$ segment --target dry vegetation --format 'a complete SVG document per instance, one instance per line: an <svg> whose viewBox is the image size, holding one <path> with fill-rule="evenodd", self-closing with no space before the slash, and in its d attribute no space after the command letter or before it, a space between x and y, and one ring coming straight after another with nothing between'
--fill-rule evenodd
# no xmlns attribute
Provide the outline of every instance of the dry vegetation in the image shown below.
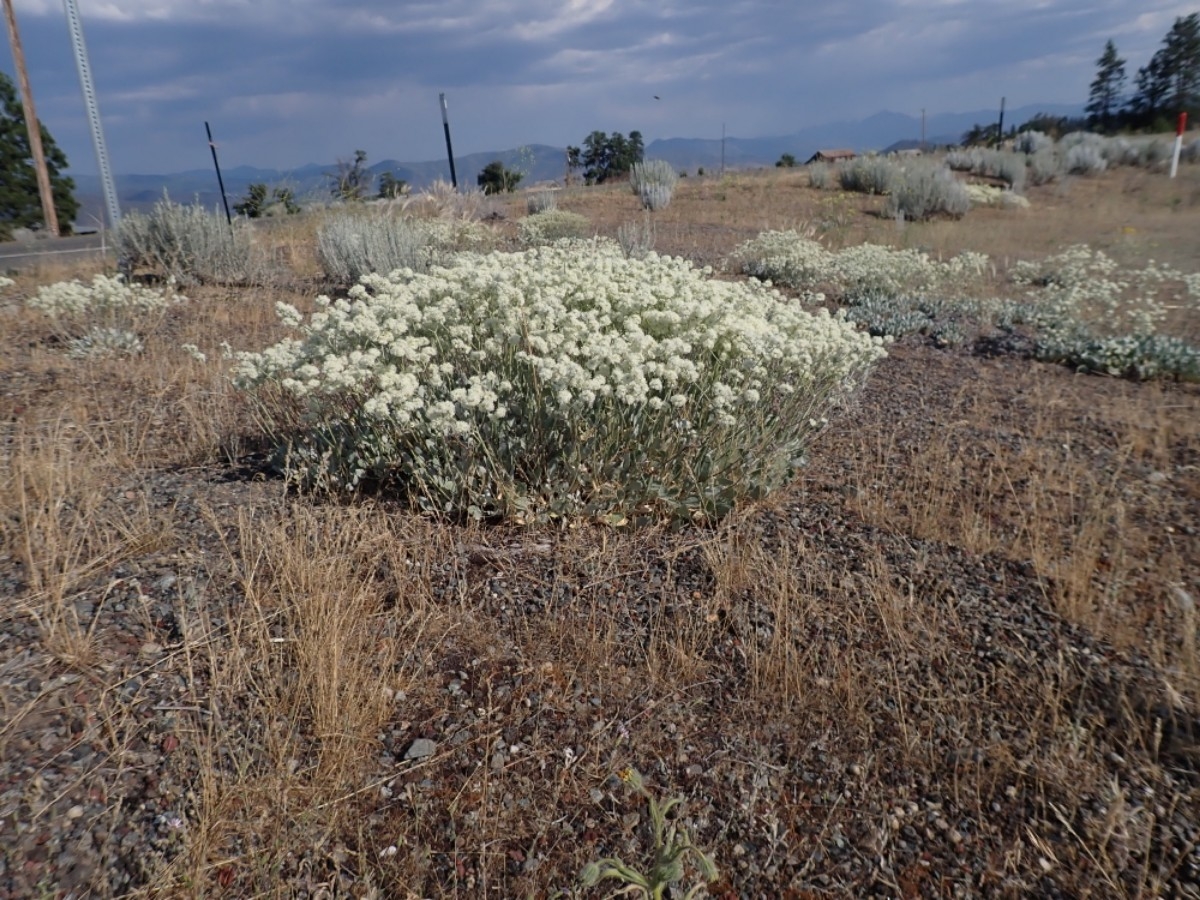
<svg viewBox="0 0 1200 900"><path fill-rule="evenodd" d="M218 344L257 349L278 338L273 302L308 303L318 288L303 282L293 288L195 289L132 359L67 359L41 320L14 301L0 308L0 829L0 897L607 897L578 887L577 873L595 858L647 859L646 809L615 775L633 765L658 797L683 796L678 821L721 869L712 897L1200 896L1200 677L1194 601L1200 594L1200 392L1195 384L1142 384L1075 374L1059 367L902 341L817 445L807 474L788 491L710 528L634 531L579 524L557 529L468 526L421 519L379 497L334 502L297 495L264 473L253 412L228 386ZM902 225L876 215L879 199L811 190L801 170L685 180L654 221L657 249L713 264L763 229L810 228L834 247L864 241L1029 260L1084 241L1126 263L1154 258L1194 272L1200 267L1200 168L1184 167L1178 180L1131 170L1030 191L1031 210L976 209L963 221ZM567 191L559 207L583 213L605 234L643 216L627 186ZM280 258L312 277L312 226L297 219L269 231ZM21 291L75 273L39 270L19 277ZM202 363L179 351L187 342L208 352Z"/></svg>

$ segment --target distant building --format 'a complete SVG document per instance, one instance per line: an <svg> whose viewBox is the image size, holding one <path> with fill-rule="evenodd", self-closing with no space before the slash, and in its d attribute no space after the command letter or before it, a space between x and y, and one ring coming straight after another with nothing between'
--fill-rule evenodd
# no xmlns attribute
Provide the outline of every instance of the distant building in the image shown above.
<svg viewBox="0 0 1200 900"><path fill-rule="evenodd" d="M858 154L854 151L850 149L830 149L828 150L819 150L810 158L806 161L806 165L818 162L836 162L855 158Z"/></svg>

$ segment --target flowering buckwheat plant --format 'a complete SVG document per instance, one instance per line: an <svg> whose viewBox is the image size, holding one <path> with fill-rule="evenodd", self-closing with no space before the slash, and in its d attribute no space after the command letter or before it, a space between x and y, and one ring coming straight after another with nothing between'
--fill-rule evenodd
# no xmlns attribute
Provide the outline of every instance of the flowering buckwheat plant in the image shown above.
<svg viewBox="0 0 1200 900"><path fill-rule="evenodd" d="M829 251L820 244L793 231L768 231L741 245L735 252L733 258L743 273L800 290L823 289L848 302L865 297L910 292L932 292L940 288L961 290L963 286L980 278L990 269L990 262L984 254L967 252L946 262L935 261L920 251L912 249L898 250L871 244L850 247L838 252Z"/></svg>
<svg viewBox="0 0 1200 900"><path fill-rule="evenodd" d="M1151 260L1142 269L1123 269L1103 252L1078 244L1038 263L1018 262L1011 273L1015 284L1027 288L1031 309L1038 311L1030 320L1039 328L1038 354L1042 357L1109 374L1145 378L1166 375L1194 378L1200 373L1200 350L1167 332L1194 325L1200 309L1200 275L1188 274Z"/></svg>
<svg viewBox="0 0 1200 900"><path fill-rule="evenodd" d="M406 270L365 278L343 299L318 298L319 310L306 321L293 307L280 304L279 315L300 334L258 353L240 353L234 383L259 398L267 427L283 442L285 465L293 475L310 484L353 489L369 481L396 490L421 507L437 513L530 520L581 514L619 522L627 517L666 514L682 521L723 515L741 498L761 496L788 481L827 412L861 382L873 362L885 354L881 343L827 312L809 314L763 285L719 281L683 260L656 256L628 260L612 241L535 248L521 253L465 254L425 275Z"/></svg>
<svg viewBox="0 0 1200 900"><path fill-rule="evenodd" d="M43 286L26 301L27 306L42 313L48 317L56 334L77 356L100 355L98 351L79 349L105 347L127 353L137 353L141 347L140 335L153 328L172 304L185 301L184 297L175 293L172 283L164 290L128 283L120 276L95 275L90 285L76 280Z"/></svg>

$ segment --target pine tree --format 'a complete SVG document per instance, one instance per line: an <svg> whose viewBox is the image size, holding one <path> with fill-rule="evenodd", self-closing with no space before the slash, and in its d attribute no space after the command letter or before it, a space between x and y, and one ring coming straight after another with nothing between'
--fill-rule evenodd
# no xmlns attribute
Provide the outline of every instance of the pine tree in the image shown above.
<svg viewBox="0 0 1200 900"><path fill-rule="evenodd" d="M1191 111L1200 101L1200 13L1194 13L1186 17L1178 17L1164 40L1163 51L1167 61L1168 107L1170 112Z"/></svg>
<svg viewBox="0 0 1200 900"><path fill-rule="evenodd" d="M24 114L13 81L0 71L0 240L10 240L15 229L29 228L43 224L43 215ZM72 179L60 173L68 166L66 156L55 143L45 126L41 125L41 136L60 232L70 234L70 225L79 211L79 204L73 194L75 186Z"/></svg>
<svg viewBox="0 0 1200 900"><path fill-rule="evenodd" d="M1200 105L1200 13L1194 13L1186 17L1179 17L1148 64L1138 70L1134 94L1127 107L1127 116L1140 127L1156 128L1167 127L1174 114L1185 111L1196 111Z"/></svg>
<svg viewBox="0 0 1200 900"><path fill-rule="evenodd" d="M1110 39L1106 44L1102 56L1097 60L1098 72L1091 85L1088 103L1086 107L1089 123L1093 127L1098 126L1106 131L1112 129L1125 80L1125 61L1119 57L1114 42Z"/></svg>

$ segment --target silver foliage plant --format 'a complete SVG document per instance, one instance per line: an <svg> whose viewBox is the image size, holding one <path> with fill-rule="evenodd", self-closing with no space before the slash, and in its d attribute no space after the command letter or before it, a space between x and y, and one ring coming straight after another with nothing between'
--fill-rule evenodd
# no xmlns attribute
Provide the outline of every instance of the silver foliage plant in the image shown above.
<svg viewBox="0 0 1200 900"><path fill-rule="evenodd" d="M377 484L434 514L528 521L579 515L615 523L644 518L688 521L721 517L743 499L760 497L788 482L826 417L860 385L874 361L884 354L883 343L824 310L812 314L763 285L721 280L683 260L656 256L629 260L612 241L545 246L519 253L462 254L427 275L405 270L365 278L343 299L320 298L310 318L283 304L279 313L295 336L238 360L235 383L257 400L265 427L279 441L281 465L300 483L344 491Z"/></svg>

